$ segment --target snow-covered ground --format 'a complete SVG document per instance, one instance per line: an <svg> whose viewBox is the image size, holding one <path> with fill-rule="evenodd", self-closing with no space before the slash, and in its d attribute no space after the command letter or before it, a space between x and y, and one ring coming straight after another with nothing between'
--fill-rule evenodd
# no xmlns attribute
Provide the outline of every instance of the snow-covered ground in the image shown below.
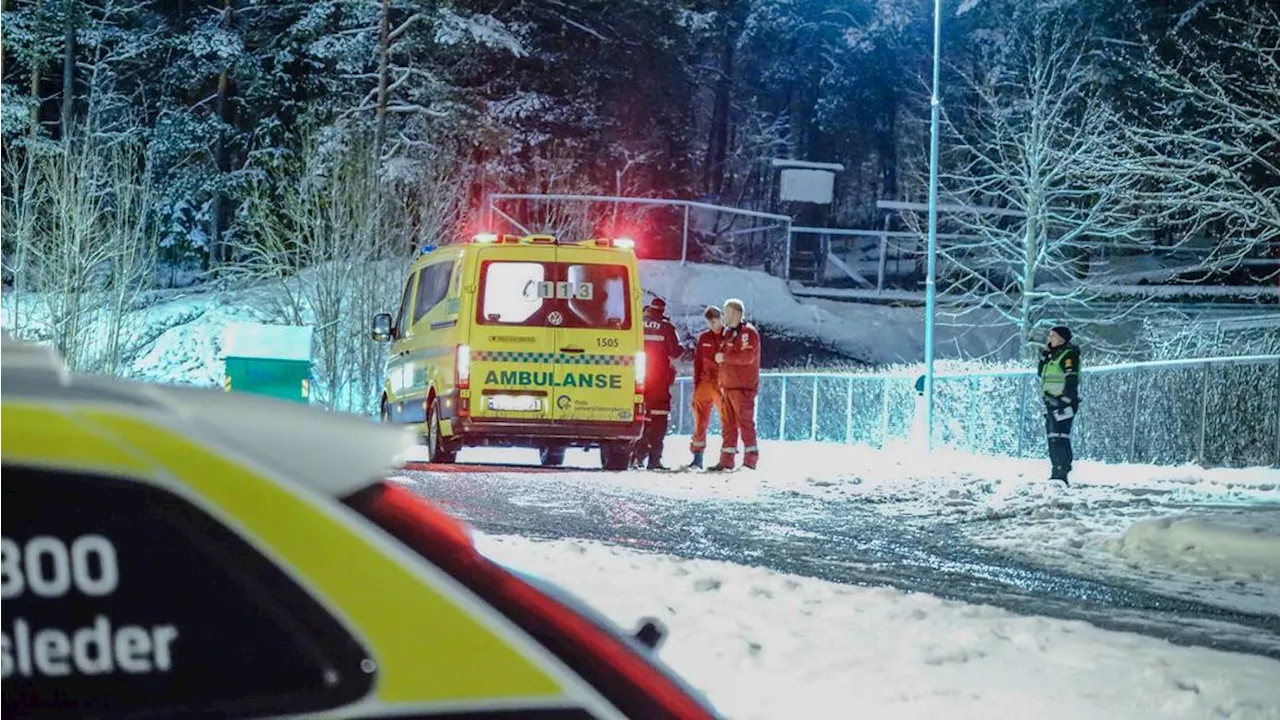
<svg viewBox="0 0 1280 720"><path fill-rule="evenodd" d="M939 449L931 457L905 444L884 450L828 443L762 441L760 469L729 474L627 472L623 473L573 472L598 467L598 453L570 450L560 480L591 487L686 498L713 498L751 501L791 494L835 501L854 499L874 505L882 513L952 524L972 542L1085 575L1131 580L1136 577L1152 589L1252 612L1280 614L1280 468L1213 469L1077 462L1069 490L1046 483L1047 461L979 456ZM534 450L463 449L458 462L538 463ZM689 463L688 436L667 437L665 460L672 468Z"/></svg>
<svg viewBox="0 0 1280 720"><path fill-rule="evenodd" d="M646 615L662 620L671 632L658 655L733 720L862 717L889 720L1024 720L1164 720L1224 718L1259 720L1280 718L1280 662L1273 659L1172 645L1146 636L1101 630L1087 623L1017 615L994 607L959 603L887 588L854 587L714 561L685 560L583 541L534 541L516 537L477 535L477 544L495 560L562 585L626 629Z"/></svg>

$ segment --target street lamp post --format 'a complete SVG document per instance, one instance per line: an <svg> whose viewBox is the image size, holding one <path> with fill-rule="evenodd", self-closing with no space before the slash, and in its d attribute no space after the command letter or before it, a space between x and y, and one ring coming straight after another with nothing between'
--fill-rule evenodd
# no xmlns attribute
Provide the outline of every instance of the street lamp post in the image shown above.
<svg viewBox="0 0 1280 720"><path fill-rule="evenodd" d="M934 383L934 320L936 296L936 267L937 215L939 124L940 102L939 95L942 0L934 0L933 58L930 130L930 151L928 217L927 263L925 285L925 385L924 389L925 403L926 449L930 453L933 449Z"/></svg>

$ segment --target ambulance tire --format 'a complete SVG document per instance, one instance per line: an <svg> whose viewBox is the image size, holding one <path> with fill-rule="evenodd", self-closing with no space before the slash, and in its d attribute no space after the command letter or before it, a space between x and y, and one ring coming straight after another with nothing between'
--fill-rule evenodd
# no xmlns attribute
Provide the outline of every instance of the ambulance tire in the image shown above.
<svg viewBox="0 0 1280 720"><path fill-rule="evenodd" d="M602 468L606 471L616 472L629 470L631 455L631 444L625 441L606 441L601 444L600 448Z"/></svg>
<svg viewBox="0 0 1280 720"><path fill-rule="evenodd" d="M542 466L550 467L563 465L565 460L566 448L563 446L551 446L539 448L540 460Z"/></svg>
<svg viewBox="0 0 1280 720"><path fill-rule="evenodd" d="M432 410L428 419L428 434L423 440L429 451L430 462L442 464L452 464L456 462L458 449L447 442L443 437L441 433L439 415L439 404L437 399L432 405Z"/></svg>

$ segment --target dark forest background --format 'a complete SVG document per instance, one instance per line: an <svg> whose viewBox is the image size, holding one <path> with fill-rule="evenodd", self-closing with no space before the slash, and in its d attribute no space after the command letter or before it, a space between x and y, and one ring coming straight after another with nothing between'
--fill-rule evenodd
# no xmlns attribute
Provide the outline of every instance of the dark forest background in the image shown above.
<svg viewBox="0 0 1280 720"><path fill-rule="evenodd" d="M3 18L4 283L26 290L102 289L121 307L137 302L136 289L177 284L197 272L230 279L283 278L339 260L336 283L357 263L389 261L471 229L487 192L559 192L680 198L760 210L775 208L773 157L841 163L837 204L821 223L866 229L884 224L875 201L925 199L933 3L929 0L511 0L504 2L392 0L5 0ZM1269 0L946 0L943 4L943 199L1015 210L1023 220L1010 224L989 216L947 217L948 229L973 240L949 245L942 283L1021 325L1024 341L1041 319L1031 306L1049 294L1061 305L1092 300L1077 280L1095 276L1110 251L1137 253L1199 240L1197 263L1223 271L1275 259L1280 221L1280 14ZM65 350L80 303L105 303L72 296L48 310L51 333ZM918 227L919 218L903 216L899 227Z"/></svg>

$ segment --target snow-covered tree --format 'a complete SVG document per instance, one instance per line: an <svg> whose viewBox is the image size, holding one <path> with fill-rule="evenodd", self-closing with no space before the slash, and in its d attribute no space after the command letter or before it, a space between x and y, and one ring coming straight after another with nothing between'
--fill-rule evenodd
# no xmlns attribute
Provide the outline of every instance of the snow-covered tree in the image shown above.
<svg viewBox="0 0 1280 720"><path fill-rule="evenodd" d="M1101 94L1086 26L1072 10L1017 4L1005 16L1003 32L986 36L1001 40L989 46L990 56L959 72L966 82L960 98L944 102L944 157L939 190L945 213L940 216L939 293L963 299L973 309L993 309L1018 328L1017 342L1028 349L1042 341L1041 332L1053 324L1070 323L1083 314L1094 319L1100 284L1110 270L1107 256L1142 249L1149 242L1134 201L1139 179L1123 128ZM1104 319L1112 323L1141 305L1136 302ZM923 216L912 216L918 228Z"/></svg>
<svg viewBox="0 0 1280 720"><path fill-rule="evenodd" d="M329 128L324 136L309 133L296 160L281 164L260 181L244 210L251 233L243 234L235 252L242 259L227 269L233 278L265 293L264 304L274 322L315 327L316 395L325 406L370 413L379 385L383 350L367 341L367 322L399 293L410 236L404 212L380 180L371 138L358 132L334 137L337 129Z"/></svg>
<svg viewBox="0 0 1280 720"><path fill-rule="evenodd" d="M1145 198L1187 234L1205 234L1214 238L1204 262L1221 267L1269 254L1275 260L1275 245L1280 242L1280 6L1265 0L1201 0L1185 13L1167 37L1144 41L1132 57L1146 88L1132 133L1148 159L1144 171L1151 180Z"/></svg>
<svg viewBox="0 0 1280 720"><path fill-rule="evenodd" d="M138 331L125 320L148 285L153 271L155 242L147 209L151 202L150 180L141 143L122 140L102 144L99 136L73 125L70 133L58 142L33 145L5 167L5 208L6 271L13 276L15 287L29 293L14 300L7 328L16 334L41 337L52 342L73 369L119 373Z"/></svg>

